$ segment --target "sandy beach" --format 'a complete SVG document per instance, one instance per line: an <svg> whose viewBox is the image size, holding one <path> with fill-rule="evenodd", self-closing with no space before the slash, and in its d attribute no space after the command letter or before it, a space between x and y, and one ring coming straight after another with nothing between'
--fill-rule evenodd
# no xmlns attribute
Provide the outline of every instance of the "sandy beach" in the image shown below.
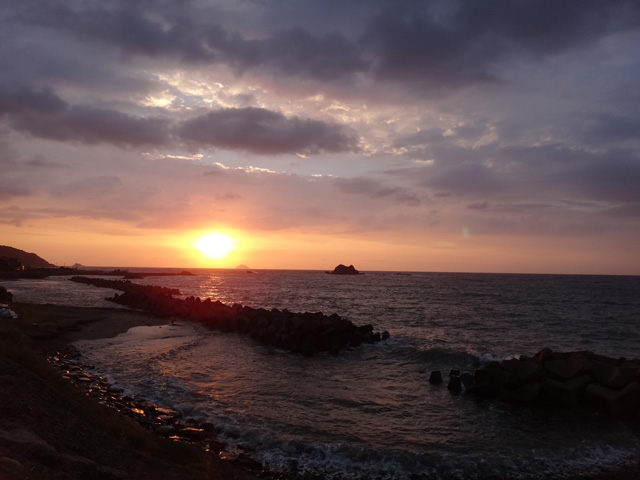
<svg viewBox="0 0 640 480"><path fill-rule="evenodd" d="M135 326L170 324L172 319L151 316L121 309L80 308L49 305L14 304L10 307L18 313L18 319L1 319L0 324L0 426L0 480L45 479L77 479L86 478L110 480L137 479L209 479L218 478L243 480L257 478L258 472L251 472L239 465L220 460L214 452L204 452L201 447L180 443L154 435L129 418L95 402L62 377L45 359L47 355L73 341L113 337Z"/></svg>

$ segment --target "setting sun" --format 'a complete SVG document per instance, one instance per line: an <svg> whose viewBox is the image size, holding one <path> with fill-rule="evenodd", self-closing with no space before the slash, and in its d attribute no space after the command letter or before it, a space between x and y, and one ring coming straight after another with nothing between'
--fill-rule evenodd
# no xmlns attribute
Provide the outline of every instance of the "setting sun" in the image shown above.
<svg viewBox="0 0 640 480"><path fill-rule="evenodd" d="M236 247L236 240L230 236L224 233L214 232L209 232L197 238L194 243L195 248L200 251L203 257L209 259L220 260L226 258Z"/></svg>

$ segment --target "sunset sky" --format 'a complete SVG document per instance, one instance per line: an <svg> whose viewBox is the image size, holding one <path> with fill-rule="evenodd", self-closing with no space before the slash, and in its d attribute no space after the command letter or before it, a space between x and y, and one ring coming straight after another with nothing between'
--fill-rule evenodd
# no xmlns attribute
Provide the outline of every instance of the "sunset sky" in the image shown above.
<svg viewBox="0 0 640 480"><path fill-rule="evenodd" d="M0 5L0 243L36 253L57 265L200 267L331 269L340 262L364 270L640 274L640 2L629 0L448 0L426 1L376 0L4 0ZM224 233L232 239L234 250L221 258L208 257L195 247L198 238L207 233Z"/></svg>

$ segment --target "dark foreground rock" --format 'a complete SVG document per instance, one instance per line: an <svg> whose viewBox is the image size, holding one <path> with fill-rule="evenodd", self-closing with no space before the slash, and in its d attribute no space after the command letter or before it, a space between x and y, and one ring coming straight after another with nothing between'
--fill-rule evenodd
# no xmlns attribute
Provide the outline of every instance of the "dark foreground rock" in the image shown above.
<svg viewBox="0 0 640 480"><path fill-rule="evenodd" d="M175 298L179 291L162 287L138 285L124 280L111 280L82 277L72 277L73 281L119 290L123 292L107 299L116 303L160 315L166 315L200 323L214 329L246 335L265 345L276 347L309 356L321 352L337 353L344 348L357 347L364 343L378 342L389 337L389 332L375 332L372 325L357 326L350 321L336 314L326 315L320 312L294 313L286 310L254 308L238 304L228 305L208 299L202 300L198 297Z"/></svg>
<svg viewBox="0 0 640 480"><path fill-rule="evenodd" d="M640 421L640 359L610 358L587 351L569 352L554 352L549 349L543 349L532 357L522 356L518 359L511 359L493 362L471 373L463 374L466 393L479 397L495 397L507 402L518 403L541 402L565 407L590 406L616 418ZM457 386L456 376L452 375L451 381Z"/></svg>

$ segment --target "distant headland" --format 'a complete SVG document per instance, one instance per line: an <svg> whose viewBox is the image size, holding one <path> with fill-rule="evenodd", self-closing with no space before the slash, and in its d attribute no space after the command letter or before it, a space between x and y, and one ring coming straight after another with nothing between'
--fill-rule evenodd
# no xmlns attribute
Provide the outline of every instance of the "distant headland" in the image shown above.
<svg viewBox="0 0 640 480"><path fill-rule="evenodd" d="M131 272L122 269L106 270L84 267L77 263L70 267L63 266L59 267L50 263L34 253L30 253L13 247L5 246L0 246L0 278L7 279L40 279L55 275L56 276L70 276L77 275L80 270L85 275L117 276L121 276L128 279L140 279L151 276L191 276L195 274L185 270L178 272Z"/></svg>
<svg viewBox="0 0 640 480"><path fill-rule="evenodd" d="M0 270L23 270L26 268L54 268L55 266L34 253L30 253L10 246L0 246Z"/></svg>

